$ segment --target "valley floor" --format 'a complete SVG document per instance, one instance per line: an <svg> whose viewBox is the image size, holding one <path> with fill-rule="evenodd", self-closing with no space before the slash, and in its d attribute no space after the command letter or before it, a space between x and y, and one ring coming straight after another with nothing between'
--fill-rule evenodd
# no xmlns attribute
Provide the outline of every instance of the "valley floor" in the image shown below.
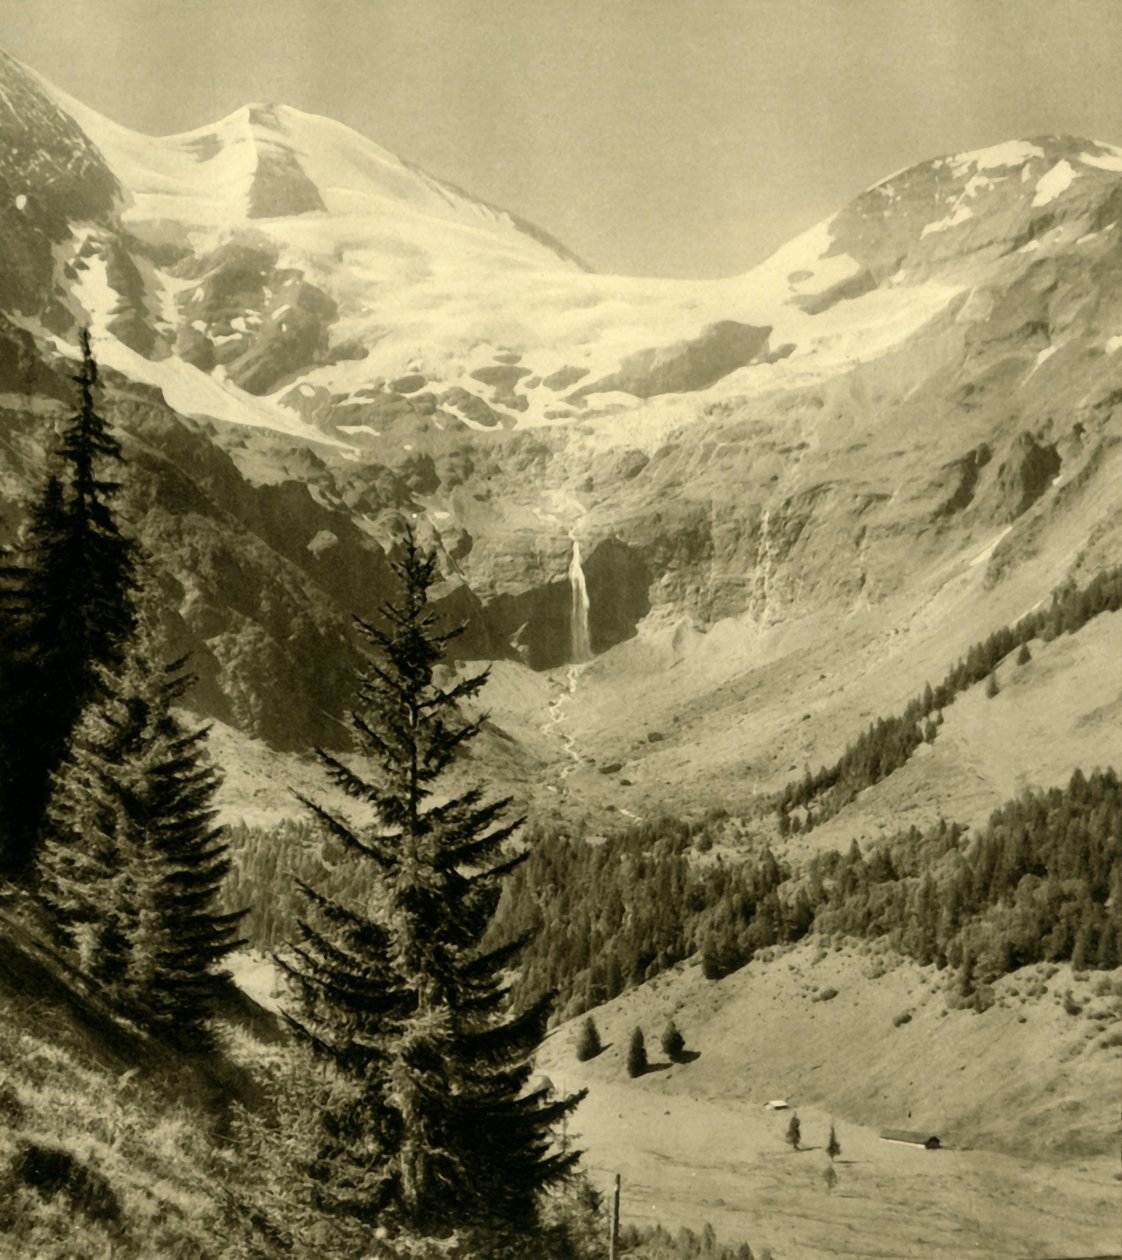
<svg viewBox="0 0 1122 1260"><path fill-rule="evenodd" d="M1029 967L999 982L994 1006L981 1014L948 1006L940 975L890 955L850 948L822 954L810 940L769 960L759 959L719 982L703 982L696 966L681 968L624 995L593 1013L606 1048L594 1061L578 1063L574 1051L577 1020L554 1031L543 1048L539 1065L560 1092L590 1087L570 1127L598 1190L621 1173L623 1220L700 1230L709 1221L720 1239L771 1248L777 1260L809 1260L834 1255L864 1259L974 1256L1015 1259L1118 1255L1120 1186L1117 1161L1119 1041L1116 974ZM882 1128L922 1129L940 1136L945 1149L928 1151L880 1140ZM652 1071L633 1081L624 1070L628 1043L635 1026L643 1028ZM672 1015L696 1058L670 1065L657 1040ZM834 1189L827 1187L825 1147L833 1119L842 1147ZM784 1139L792 1112L800 1116L803 1149L794 1152ZM764 1104L785 1097L793 1109L772 1112Z"/></svg>
<svg viewBox="0 0 1122 1260"><path fill-rule="evenodd" d="M817 1260L821 1257L882 1258L1016 1258L1103 1255L1117 1249L1119 1194L1115 1159L1100 1156L1054 1165L977 1150L926 1151L881 1141L875 1129L839 1121L844 1150L835 1165L837 1184L831 1192L823 1179L830 1162L824 1152L831 1116L820 1107L798 1107L807 1146L795 1153L783 1140L790 1113L769 1113L755 1103L663 1094L653 1078L641 1085L595 1082L573 1125L595 1185L606 1192L616 1171L622 1178L621 1219L676 1229L684 1224L698 1233L708 1221L721 1241L748 1241L757 1252L766 1246L781 1260ZM581 1082L575 1073L554 1082L571 1088Z"/></svg>

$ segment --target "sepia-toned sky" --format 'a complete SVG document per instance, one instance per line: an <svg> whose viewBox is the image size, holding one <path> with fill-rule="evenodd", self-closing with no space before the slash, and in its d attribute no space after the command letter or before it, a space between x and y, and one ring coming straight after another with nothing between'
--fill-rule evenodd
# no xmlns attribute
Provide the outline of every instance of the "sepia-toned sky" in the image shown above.
<svg viewBox="0 0 1122 1260"><path fill-rule="evenodd" d="M335 117L443 178L521 213L557 236L600 271L673 276L713 276L739 273L867 185L913 161L1020 137L1059 131L1122 143L1122 0L0 0L0 45L75 96L129 128L158 134L200 127L250 101L275 101Z"/></svg>

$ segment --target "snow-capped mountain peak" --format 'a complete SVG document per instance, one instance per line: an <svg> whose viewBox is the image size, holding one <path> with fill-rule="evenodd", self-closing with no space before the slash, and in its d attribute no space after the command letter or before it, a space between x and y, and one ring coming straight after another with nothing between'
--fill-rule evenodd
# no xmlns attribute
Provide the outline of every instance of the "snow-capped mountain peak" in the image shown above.
<svg viewBox="0 0 1122 1260"><path fill-rule="evenodd" d="M9 140L9 302L31 326L66 335L78 322L91 325L104 362L156 384L194 411L359 446L435 429L516 427L598 417L601 427L644 431L650 440L691 413L680 401L699 392L751 394L829 378L890 352L981 289L1011 285L1043 259L1062 254L1092 259L1122 218L1122 149L1063 136L1016 141L920 163L881 181L745 275L711 283L591 275L569 251L532 226L426 173L338 122L281 105L254 103L194 131L159 138L142 135L103 118L8 58L0 62L0 129Z"/></svg>

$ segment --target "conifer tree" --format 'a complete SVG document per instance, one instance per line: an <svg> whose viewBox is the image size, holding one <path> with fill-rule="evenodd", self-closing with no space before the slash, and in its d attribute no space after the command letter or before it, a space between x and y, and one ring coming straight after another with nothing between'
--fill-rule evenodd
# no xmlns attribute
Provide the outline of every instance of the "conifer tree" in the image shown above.
<svg viewBox="0 0 1122 1260"><path fill-rule="evenodd" d="M629 1046L627 1061L627 1070L630 1077L635 1078L644 1074L648 1068L648 1063L644 1037L641 1029L636 1027L633 1031Z"/></svg>
<svg viewBox="0 0 1122 1260"><path fill-rule="evenodd" d="M205 756L206 729L185 728L171 709L191 682L179 661L162 669L149 663L155 658L154 634L145 628L135 639L118 670L102 669L101 695L85 710L67 758L56 774L39 863L41 896L54 912L59 933L85 970L118 1002L165 1040L186 1052L204 1052L211 1047L210 1019L228 975L220 970L221 960L238 945L235 928L242 914L218 911L219 888L229 866L221 830L214 825L213 796L220 780Z"/></svg>
<svg viewBox="0 0 1122 1260"><path fill-rule="evenodd" d="M54 772L61 763L81 712L98 690L101 666L116 667L135 622L130 597L135 581L133 543L121 533L111 504L118 486L104 471L121 463L120 447L93 403L99 375L85 330L81 335L82 360L77 375L79 410L64 425L56 447L50 454L48 475L37 500L32 504L23 544L0 565L0 874L20 879L30 874Z"/></svg>
<svg viewBox="0 0 1122 1260"><path fill-rule="evenodd" d="M842 1152L841 1145L837 1137L834 1122L831 1120L830 1132L826 1152L831 1161L837 1158Z"/></svg>
<svg viewBox="0 0 1122 1260"><path fill-rule="evenodd" d="M677 1027L675 1021L671 1019L664 1030L661 1039L661 1046L663 1051L672 1062L677 1062L685 1050L685 1043L683 1035Z"/></svg>
<svg viewBox="0 0 1122 1260"><path fill-rule="evenodd" d="M519 1013L512 1009L507 975L524 941L489 950L481 942L498 900L502 879L523 859L506 851L522 820L503 822L509 800L487 801L478 786L440 800L433 795L460 749L479 732L481 722L464 720L458 706L481 691L486 672L440 688L433 675L459 628L442 633L426 600L436 573L435 555L421 552L410 531L394 569L401 585L397 599L381 608L384 626L357 621L370 653L359 687L359 708L350 716L358 747L373 768L365 776L322 749L317 755L333 781L356 802L349 817L305 801L321 823L370 874L370 896L345 903L303 886L308 910L288 970L301 1001L292 1025L334 1069L323 1113L324 1141L316 1163L326 1205L365 1220L383 1219L426 1235L490 1224L533 1233L540 1189L564 1176L579 1156L558 1148L551 1130L583 1097L550 1098L548 1087L526 1091L533 1053L543 1036L552 994Z"/></svg>
<svg viewBox="0 0 1122 1260"><path fill-rule="evenodd" d="M792 1114L786 1133L786 1139L795 1151L799 1150L801 1141L801 1126L797 1114Z"/></svg>
<svg viewBox="0 0 1122 1260"><path fill-rule="evenodd" d="M582 1025L576 1048L576 1056L579 1061L587 1061L602 1053L602 1044L598 1029L593 1018L589 1016Z"/></svg>

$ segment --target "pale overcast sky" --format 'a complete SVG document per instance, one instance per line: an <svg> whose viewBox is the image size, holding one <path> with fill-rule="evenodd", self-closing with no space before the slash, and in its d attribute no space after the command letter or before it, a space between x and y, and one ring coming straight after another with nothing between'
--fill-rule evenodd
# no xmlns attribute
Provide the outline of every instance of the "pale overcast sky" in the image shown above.
<svg viewBox="0 0 1122 1260"><path fill-rule="evenodd" d="M524 215L559 237L600 271L677 276L717 276L740 272L866 186L902 166L936 155L1037 134L1068 133L1122 143L1122 0L0 0L0 44L86 104L136 130L160 134L204 125L250 101L276 101L337 118L428 170Z"/></svg>

